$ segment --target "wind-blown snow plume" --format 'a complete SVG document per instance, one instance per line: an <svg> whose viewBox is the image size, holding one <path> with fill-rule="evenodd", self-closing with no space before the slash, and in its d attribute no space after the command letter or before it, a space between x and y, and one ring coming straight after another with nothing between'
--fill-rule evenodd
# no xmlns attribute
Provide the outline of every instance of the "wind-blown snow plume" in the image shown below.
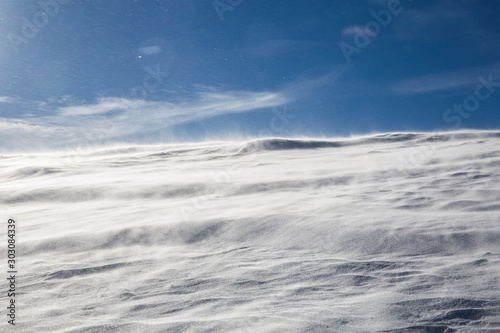
<svg viewBox="0 0 500 333"><path fill-rule="evenodd" d="M168 332L491 332L500 330L500 290L498 274L500 267L500 132L466 131L445 133L393 133L334 140L265 139L246 142L212 142L208 143L109 147L85 155L76 163L67 164L63 154L0 155L1 197L4 220L14 218L19 226L19 322L16 329L28 332ZM0 296L0 303L6 304L5 294ZM425 152L414 159L415 150Z"/></svg>

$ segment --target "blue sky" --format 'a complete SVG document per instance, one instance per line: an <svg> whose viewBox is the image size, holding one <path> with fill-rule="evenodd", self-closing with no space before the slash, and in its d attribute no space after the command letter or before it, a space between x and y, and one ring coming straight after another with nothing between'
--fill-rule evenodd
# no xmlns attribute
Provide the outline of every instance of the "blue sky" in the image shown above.
<svg viewBox="0 0 500 333"><path fill-rule="evenodd" d="M73 145L121 142L145 143L275 136L295 137L300 136L334 137L377 132L472 129L499 129L500 122L500 2L467 0L412 1L408 0L306 1L282 0L178 0L40 0L10 1L0 2L0 151L59 148Z"/></svg>

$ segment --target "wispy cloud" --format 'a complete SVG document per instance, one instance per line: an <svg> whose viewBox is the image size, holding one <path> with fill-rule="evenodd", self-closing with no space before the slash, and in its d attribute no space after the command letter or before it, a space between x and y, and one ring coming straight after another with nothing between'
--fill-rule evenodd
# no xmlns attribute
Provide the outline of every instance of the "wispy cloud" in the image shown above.
<svg viewBox="0 0 500 333"><path fill-rule="evenodd" d="M234 91L225 93L211 92L199 93L196 99L190 102L176 103L139 100L134 100L123 98L100 98L97 103L84 105L64 107L59 110L59 117L73 117L94 115L98 116L109 115L111 112L122 111L120 117L124 119L130 119L140 114L142 115L147 114L148 118L140 121L147 121L153 119L156 121L161 120L166 122L170 125L175 125L211 117L229 114L247 112L259 109L281 105L286 102L286 98L282 95L278 93L266 92L240 92Z"/></svg>
<svg viewBox="0 0 500 333"><path fill-rule="evenodd" d="M329 47L335 44L333 43L327 43L304 41L295 40L277 39L270 39L262 41L249 45L246 49L246 53L258 58L263 58L276 56L286 54L297 51L306 50L317 48Z"/></svg>
<svg viewBox="0 0 500 333"><path fill-rule="evenodd" d="M470 34L475 35L479 29L476 20L471 11L466 8L466 1L440 0L428 5L416 9L413 5L402 13L400 19L394 23L394 30L397 37L404 40L418 39L420 40L434 38L438 35L448 38L455 36L459 38L463 38Z"/></svg>
<svg viewBox="0 0 500 333"><path fill-rule="evenodd" d="M16 101L13 98L5 96L0 96L0 103L13 103Z"/></svg>
<svg viewBox="0 0 500 333"><path fill-rule="evenodd" d="M77 116L100 115L104 115L109 112L116 110L131 110L146 106L146 101L140 100L133 100L122 98L101 98L97 103L77 106L72 106L64 107L59 110L60 114L64 116Z"/></svg>
<svg viewBox="0 0 500 333"><path fill-rule="evenodd" d="M109 97L97 99L96 103L64 106L57 109L45 116L25 119L0 118L0 146L5 147L19 147L12 144L19 137L27 137L45 147L59 147L63 145L71 145L98 137L100 141L111 141L118 138L147 132L159 126L165 128L218 116L241 113L284 105L290 100L281 93L268 92L234 91L224 92L211 91L197 94L195 98L188 102L179 102L151 101Z"/></svg>
<svg viewBox="0 0 500 333"><path fill-rule="evenodd" d="M417 94L441 91L449 91L463 89L469 89L477 84L478 80L478 76L493 74L496 78L500 73L500 64L494 64L496 65L478 68L471 68L449 71L428 74L399 81L392 86L391 90L399 94Z"/></svg>
<svg viewBox="0 0 500 333"><path fill-rule="evenodd" d="M371 30L367 28L364 26L351 26L346 28L341 31L341 34L343 37L348 36L350 37L359 34L363 35L363 34L371 37L375 37L375 33Z"/></svg>

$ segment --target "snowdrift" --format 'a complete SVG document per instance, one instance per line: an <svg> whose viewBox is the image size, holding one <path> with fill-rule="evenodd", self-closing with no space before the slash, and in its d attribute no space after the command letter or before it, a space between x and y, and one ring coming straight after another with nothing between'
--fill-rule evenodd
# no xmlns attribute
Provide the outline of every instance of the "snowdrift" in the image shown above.
<svg viewBox="0 0 500 333"><path fill-rule="evenodd" d="M15 329L3 321L1 331L54 332L500 332L500 131L466 131L443 133L392 133L333 140L269 138L254 141L96 148L84 154L54 153L15 155L0 155L1 202L4 224L10 217L18 223L18 316ZM0 295L0 304L8 305L6 293Z"/></svg>

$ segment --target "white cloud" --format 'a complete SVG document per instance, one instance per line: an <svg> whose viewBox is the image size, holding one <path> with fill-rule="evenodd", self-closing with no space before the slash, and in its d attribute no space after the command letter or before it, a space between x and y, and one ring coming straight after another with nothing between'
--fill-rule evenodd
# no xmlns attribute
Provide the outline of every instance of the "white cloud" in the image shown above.
<svg viewBox="0 0 500 333"><path fill-rule="evenodd" d="M191 102L177 103L126 99L127 98L101 98L94 104L64 107L59 110L60 114L59 117L96 116L101 116L113 111L120 110L125 112L120 116L126 118L133 118L135 115L147 113L148 117L168 121L172 124L178 124L215 116L245 112L270 107L281 105L286 102L286 98L279 93L263 92L227 92L223 93L211 92L199 93L197 99ZM147 121L147 119L141 119L140 121Z"/></svg>
<svg viewBox="0 0 500 333"><path fill-rule="evenodd" d="M392 91L401 94L411 94L426 93L438 91L448 91L460 89L472 89L478 82L478 76L487 76L492 73L495 78L500 74L500 64L496 64L491 66L479 68L471 68L449 71L428 74L403 80L398 82L392 86Z"/></svg>
<svg viewBox="0 0 500 333"><path fill-rule="evenodd" d="M0 103L13 103L16 101L13 98L5 96L0 96Z"/></svg>
<svg viewBox="0 0 500 333"><path fill-rule="evenodd" d="M363 26L350 26L350 27L343 29L341 33L342 36L350 36L348 37L354 36L358 34L365 35L372 37L374 37L375 33L371 30Z"/></svg>
<svg viewBox="0 0 500 333"><path fill-rule="evenodd" d="M160 46L154 45L155 46L151 46L139 48L138 53L140 56L145 55L151 55L158 54L162 52L162 50Z"/></svg>
<svg viewBox="0 0 500 333"><path fill-rule="evenodd" d="M119 109L122 110L130 110L138 108L143 107L146 102L142 100L133 100L122 98L101 98L97 104L64 107L59 110L63 115L68 116L77 116L106 114L108 112Z"/></svg>
<svg viewBox="0 0 500 333"><path fill-rule="evenodd" d="M96 141L103 142L126 136L148 132L160 126L164 128L217 116L248 112L260 109L274 107L286 104L288 100L282 93L266 92L232 91L228 92L212 92L199 93L193 101L176 103L161 101L150 101L111 97L98 99L96 103L62 107L46 116L27 119L0 119L0 142L8 143L13 142L20 136L32 139L23 141L29 149L30 142L42 143L47 147L60 147L66 145L74 145L89 141L96 145Z"/></svg>

